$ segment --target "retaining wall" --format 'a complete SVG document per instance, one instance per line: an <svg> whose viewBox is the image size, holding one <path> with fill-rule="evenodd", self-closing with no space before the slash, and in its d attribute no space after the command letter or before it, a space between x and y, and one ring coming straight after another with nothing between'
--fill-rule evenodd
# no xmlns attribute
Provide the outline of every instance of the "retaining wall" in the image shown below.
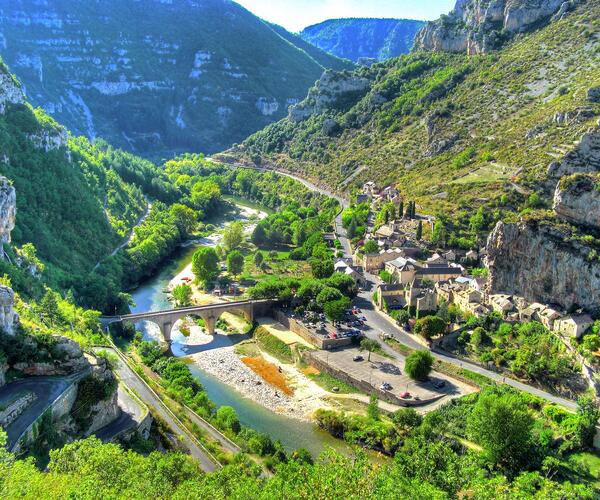
<svg viewBox="0 0 600 500"><path fill-rule="evenodd" d="M298 335L311 344L321 349L330 350L350 345L352 344L352 338L330 339L316 334L298 321L289 317L280 310L274 309L273 314L274 319L292 332Z"/></svg>

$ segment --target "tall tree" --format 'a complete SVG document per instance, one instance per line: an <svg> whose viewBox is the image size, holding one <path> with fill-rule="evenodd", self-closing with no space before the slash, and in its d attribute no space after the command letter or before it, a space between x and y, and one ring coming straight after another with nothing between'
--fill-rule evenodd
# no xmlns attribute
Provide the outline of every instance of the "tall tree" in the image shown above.
<svg viewBox="0 0 600 500"><path fill-rule="evenodd" d="M242 272L244 265L244 257L242 253L238 250L234 250L227 255L227 264L228 272L234 276L238 276Z"/></svg>
<svg viewBox="0 0 600 500"><path fill-rule="evenodd" d="M423 230L423 226L422 221L419 221L416 232L416 240L419 241L422 239Z"/></svg>
<svg viewBox="0 0 600 500"><path fill-rule="evenodd" d="M241 244L243 240L243 224L238 221L232 223L224 230L223 235L223 244L228 252L237 249Z"/></svg>
<svg viewBox="0 0 600 500"><path fill-rule="evenodd" d="M197 279L207 284L210 281L216 278L219 274L219 259L214 249L210 247L202 247L194 253L192 260L192 269Z"/></svg>

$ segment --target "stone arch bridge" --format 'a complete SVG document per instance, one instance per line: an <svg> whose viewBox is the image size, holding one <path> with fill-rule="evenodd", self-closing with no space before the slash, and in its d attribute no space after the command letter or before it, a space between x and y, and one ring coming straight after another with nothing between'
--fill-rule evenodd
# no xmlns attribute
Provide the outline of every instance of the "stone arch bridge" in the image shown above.
<svg viewBox="0 0 600 500"><path fill-rule="evenodd" d="M123 322L133 324L143 321L149 321L155 323L160 329L164 339L167 343L171 343L171 332L174 325L179 319L191 315L199 316L204 321L208 334L214 334L217 321L223 312L228 312L242 316L249 322L253 322L256 317L263 315L270 311L277 301L276 300L257 300L237 301L198 306L193 306L160 311L154 311L109 317L102 317L101 322L104 326Z"/></svg>

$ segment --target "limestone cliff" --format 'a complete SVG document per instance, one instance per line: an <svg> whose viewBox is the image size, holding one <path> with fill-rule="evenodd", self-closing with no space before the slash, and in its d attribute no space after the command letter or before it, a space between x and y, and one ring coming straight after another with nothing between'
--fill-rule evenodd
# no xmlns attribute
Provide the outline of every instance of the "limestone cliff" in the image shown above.
<svg viewBox="0 0 600 500"><path fill-rule="evenodd" d="M562 178L557 186L554 197L553 208L557 216L564 221L581 226L597 230L600 229L600 175L586 174L576 174Z"/></svg>
<svg viewBox="0 0 600 500"><path fill-rule="evenodd" d="M14 293L12 289L4 285L0 285L0 331L1 331L9 335L14 335L19 322L19 317L14 308Z"/></svg>
<svg viewBox="0 0 600 500"><path fill-rule="evenodd" d="M6 178L0 176L0 244L6 243L10 243L11 239L11 233L15 226L16 212L16 192L14 188ZM0 252L0 254L3 258L3 252Z"/></svg>
<svg viewBox="0 0 600 500"><path fill-rule="evenodd" d="M6 104L21 104L26 100L19 84L16 80L10 73L4 64L0 64L0 114L4 114L6 108Z"/></svg>
<svg viewBox="0 0 600 500"><path fill-rule="evenodd" d="M591 310L597 308L600 303L600 247L597 243L578 238L576 232L568 226L541 220L523 220L517 223L507 223L499 222L488 238L486 264L490 272L488 285L490 293L504 293L522 295L527 301L559 305L567 310L581 307Z"/></svg>
<svg viewBox="0 0 600 500"><path fill-rule="evenodd" d="M371 83L369 79L353 74L348 74L330 71L326 71L316 83L314 87L309 90L308 96L305 100L289 109L289 118L296 123L304 120L315 114L321 113L332 108L342 108L355 102L366 94L369 89Z"/></svg>
<svg viewBox="0 0 600 500"><path fill-rule="evenodd" d="M578 173L591 173L600 171L600 124L583 135L577 147L565 155L560 161L552 162L548 168L548 176L554 183L563 177Z"/></svg>
<svg viewBox="0 0 600 500"><path fill-rule="evenodd" d="M486 53L499 47L504 40L516 33L527 29L543 21L548 20L555 14L559 17L563 16L577 4L579 0L458 0L453 11L448 15L430 23L418 33L415 43L415 49L454 52L466 52L470 54Z"/></svg>

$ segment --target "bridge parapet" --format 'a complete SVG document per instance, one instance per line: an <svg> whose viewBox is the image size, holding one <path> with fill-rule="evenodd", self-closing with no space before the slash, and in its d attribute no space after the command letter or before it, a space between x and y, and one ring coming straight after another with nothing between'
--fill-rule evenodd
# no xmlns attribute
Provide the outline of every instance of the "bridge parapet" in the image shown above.
<svg viewBox="0 0 600 500"><path fill-rule="evenodd" d="M216 324L220 316L225 312L229 312L243 316L248 322L253 322L256 317L269 311L277 301L275 300L250 300L246 301L237 301L199 306L193 306L169 310L157 311L152 311L112 317L105 317L101 318L101 323L106 326L113 323L119 322L136 323L142 321L149 321L156 324L160 329L164 339L167 343L171 343L171 334L174 324L181 318L192 315L198 316L204 321L206 329L212 336L215 332Z"/></svg>

